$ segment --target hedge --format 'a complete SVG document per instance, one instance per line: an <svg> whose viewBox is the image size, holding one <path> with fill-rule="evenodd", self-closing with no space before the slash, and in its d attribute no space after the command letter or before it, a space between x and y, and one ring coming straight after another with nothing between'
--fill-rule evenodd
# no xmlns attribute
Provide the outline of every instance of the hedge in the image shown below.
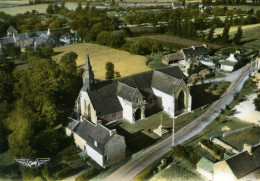
<svg viewBox="0 0 260 181"><path fill-rule="evenodd" d="M76 177L76 181L82 181L89 180L97 175L98 175L99 172L98 169L94 168L92 168L84 172Z"/></svg>

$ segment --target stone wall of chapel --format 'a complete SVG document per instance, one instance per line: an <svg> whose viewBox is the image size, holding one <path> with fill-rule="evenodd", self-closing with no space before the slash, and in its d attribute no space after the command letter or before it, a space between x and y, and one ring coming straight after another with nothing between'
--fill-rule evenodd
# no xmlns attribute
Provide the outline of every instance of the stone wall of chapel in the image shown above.
<svg viewBox="0 0 260 181"><path fill-rule="evenodd" d="M81 110L81 114L84 118L85 115L86 118L89 117L88 112L88 107L90 104L90 114L91 120L88 121L90 121L96 124L97 124L97 117L96 112L92 104L87 92L83 91L81 91L80 96L80 102Z"/></svg>
<svg viewBox="0 0 260 181"><path fill-rule="evenodd" d="M125 150L126 148L125 141L124 137L116 134L105 144L104 161L104 165L107 166L108 166L115 163L120 161L125 158Z"/></svg>

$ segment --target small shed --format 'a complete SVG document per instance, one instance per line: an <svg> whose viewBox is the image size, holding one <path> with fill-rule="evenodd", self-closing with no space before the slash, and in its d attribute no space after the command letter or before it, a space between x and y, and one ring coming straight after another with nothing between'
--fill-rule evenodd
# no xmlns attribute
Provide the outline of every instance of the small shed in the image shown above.
<svg viewBox="0 0 260 181"><path fill-rule="evenodd" d="M235 54L230 54L230 56L225 60L221 62L221 70L226 71L231 71L229 72L233 71L234 67L238 61L236 59L234 55Z"/></svg>
<svg viewBox="0 0 260 181"><path fill-rule="evenodd" d="M197 164L196 163L197 168L197 172L207 179L210 180L214 179L213 178L213 167L214 163L204 157L203 156Z"/></svg>

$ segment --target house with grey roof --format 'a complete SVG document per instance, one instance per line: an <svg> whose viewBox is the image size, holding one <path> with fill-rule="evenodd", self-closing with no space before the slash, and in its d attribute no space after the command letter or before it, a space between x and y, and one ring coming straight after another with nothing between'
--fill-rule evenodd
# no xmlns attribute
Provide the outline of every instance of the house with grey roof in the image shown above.
<svg viewBox="0 0 260 181"><path fill-rule="evenodd" d="M196 165L196 171L201 175L208 180L212 180L213 174L213 167L214 163L206 158L204 157L202 157Z"/></svg>
<svg viewBox="0 0 260 181"><path fill-rule="evenodd" d="M17 35L18 33L18 32L13 26L9 26L9 28L7 30L7 36L13 36L13 34Z"/></svg>
<svg viewBox="0 0 260 181"><path fill-rule="evenodd" d="M183 62L190 63L194 63L192 62L198 61L204 57L205 56L209 54L210 52L206 44L199 46L192 46L188 48L184 48L180 50L181 51L171 54L165 55L162 59L162 63L167 65L170 64L180 63L183 59ZM182 63L183 66L186 63Z"/></svg>
<svg viewBox="0 0 260 181"><path fill-rule="evenodd" d="M125 158L125 150L126 146L124 137L116 133L116 130L110 130L104 126L100 124L95 124L85 119L81 121L75 120L70 117L70 121L66 129L66 134L73 137L75 144L89 156L98 164L103 167L107 167Z"/></svg>
<svg viewBox="0 0 260 181"><path fill-rule="evenodd" d="M19 34L14 32L11 36L4 37L0 38L0 49L3 48L5 49L7 46L12 44L21 48L22 52L24 50L23 49L27 47L37 49L40 47L45 46L49 47L50 46L54 47L59 46L71 44L76 42L76 38L75 33L71 33L70 29L68 28L59 28L61 29L50 30L50 29L43 31L36 31L27 33L23 33ZM10 28L10 33L12 29L13 28Z"/></svg>
<svg viewBox="0 0 260 181"><path fill-rule="evenodd" d="M238 60L236 59L234 54L230 54L230 56L225 60L220 63L221 65L220 69L224 71L229 71L229 72L233 71L235 65L237 64Z"/></svg>
<svg viewBox="0 0 260 181"><path fill-rule="evenodd" d="M86 57L85 70L83 76L83 86L77 99L74 114L76 120L82 120L85 118L96 124L100 119L104 125L120 119L125 119L134 124L138 119L144 119L147 115L151 115L157 110L162 110L164 111L173 117L179 114L186 112L191 111L191 96L188 88L186 84L186 77L178 66L163 68L164 69L153 70L113 80L96 83L88 55Z"/></svg>
<svg viewBox="0 0 260 181"><path fill-rule="evenodd" d="M246 144L245 143L243 151L225 160L219 162L213 165L213 181L244 181L248 180L253 181L259 181L260 179L260 144L253 146Z"/></svg>
<svg viewBox="0 0 260 181"><path fill-rule="evenodd" d="M204 44L200 46L193 46L189 48L183 48L181 51L183 54L185 60L188 61L192 62L194 61L198 61L204 57L204 56L209 54L209 52L208 48L206 44Z"/></svg>

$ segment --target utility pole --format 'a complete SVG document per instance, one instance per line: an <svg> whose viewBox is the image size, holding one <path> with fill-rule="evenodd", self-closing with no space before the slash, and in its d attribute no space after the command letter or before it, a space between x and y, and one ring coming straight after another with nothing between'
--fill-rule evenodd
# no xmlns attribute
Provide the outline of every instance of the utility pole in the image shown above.
<svg viewBox="0 0 260 181"><path fill-rule="evenodd" d="M175 137L174 133L175 135L175 117L173 117L173 122L172 135L172 147L174 147L175 142L174 141Z"/></svg>

